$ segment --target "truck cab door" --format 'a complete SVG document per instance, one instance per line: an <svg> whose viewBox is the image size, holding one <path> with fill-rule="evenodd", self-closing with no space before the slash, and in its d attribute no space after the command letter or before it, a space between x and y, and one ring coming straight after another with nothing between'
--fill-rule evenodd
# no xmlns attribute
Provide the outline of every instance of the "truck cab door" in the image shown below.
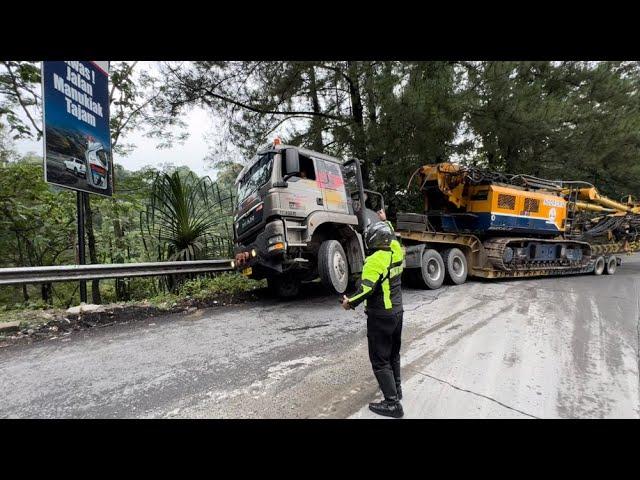
<svg viewBox="0 0 640 480"><path fill-rule="evenodd" d="M281 208L287 211L291 212L291 216L305 218L311 213L318 210L324 210L324 200L321 187L317 179L317 174L313 159L299 153L301 172L288 178L288 187L281 195ZM282 173L284 176L287 172L282 164Z"/></svg>
<svg viewBox="0 0 640 480"><path fill-rule="evenodd" d="M348 210L347 195L341 168L338 164L328 161L320 159L315 159L316 171L318 185L322 192L322 196L325 210L332 212L348 214Z"/></svg>

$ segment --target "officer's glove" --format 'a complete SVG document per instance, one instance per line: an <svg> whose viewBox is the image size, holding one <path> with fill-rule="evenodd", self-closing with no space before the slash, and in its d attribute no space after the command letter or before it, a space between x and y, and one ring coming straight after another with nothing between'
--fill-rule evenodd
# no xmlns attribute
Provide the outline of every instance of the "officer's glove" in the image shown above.
<svg viewBox="0 0 640 480"><path fill-rule="evenodd" d="M354 308L349 304L348 297L345 295L343 295L343 297L340 303L345 310L351 310Z"/></svg>

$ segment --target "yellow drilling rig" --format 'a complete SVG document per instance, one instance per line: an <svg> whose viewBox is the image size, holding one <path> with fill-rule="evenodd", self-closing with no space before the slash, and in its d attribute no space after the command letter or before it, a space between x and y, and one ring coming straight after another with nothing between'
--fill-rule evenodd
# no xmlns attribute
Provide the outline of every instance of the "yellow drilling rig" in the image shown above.
<svg viewBox="0 0 640 480"><path fill-rule="evenodd" d="M468 275L487 278L524 277L588 273L613 274L621 261L619 254L640 251L640 204L632 196L616 201L601 195L593 185L579 181L552 181L528 175L511 175L448 163L421 166L408 181L411 188L414 178L424 198L424 209L421 214L398 212L398 233L406 248L406 274L423 286L438 289L446 279L455 284L464 283Z"/></svg>

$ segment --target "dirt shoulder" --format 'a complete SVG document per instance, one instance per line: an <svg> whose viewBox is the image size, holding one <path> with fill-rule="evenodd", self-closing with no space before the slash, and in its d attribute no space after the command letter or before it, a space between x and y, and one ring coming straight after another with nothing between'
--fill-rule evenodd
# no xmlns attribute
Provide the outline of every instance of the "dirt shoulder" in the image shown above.
<svg viewBox="0 0 640 480"><path fill-rule="evenodd" d="M16 345L26 344L57 337L70 335L75 332L97 327L104 327L116 324L142 320L152 317L178 313L191 313L200 308L222 307L256 301L264 296L265 292L258 290L236 294L220 294L205 298L187 298L157 303L146 301L107 304L103 305L84 304L66 309L26 310L6 311L0 317L0 348Z"/></svg>

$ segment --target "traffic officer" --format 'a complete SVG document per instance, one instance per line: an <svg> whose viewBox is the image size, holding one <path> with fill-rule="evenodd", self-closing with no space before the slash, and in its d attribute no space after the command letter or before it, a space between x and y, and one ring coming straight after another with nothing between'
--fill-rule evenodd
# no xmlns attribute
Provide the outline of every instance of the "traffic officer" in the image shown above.
<svg viewBox="0 0 640 480"><path fill-rule="evenodd" d="M369 404L370 410L377 414L398 418L404 416L400 400L402 396L400 381L400 353L403 311L402 303L401 282L402 266L404 254L389 222L380 221L369 226L365 232L365 245L368 254L363 267L361 284L358 291L350 298L343 296L342 305L346 310L352 309L364 301L367 317L367 331L369 355L373 370L384 397L383 401ZM385 219L382 211L378 216Z"/></svg>

